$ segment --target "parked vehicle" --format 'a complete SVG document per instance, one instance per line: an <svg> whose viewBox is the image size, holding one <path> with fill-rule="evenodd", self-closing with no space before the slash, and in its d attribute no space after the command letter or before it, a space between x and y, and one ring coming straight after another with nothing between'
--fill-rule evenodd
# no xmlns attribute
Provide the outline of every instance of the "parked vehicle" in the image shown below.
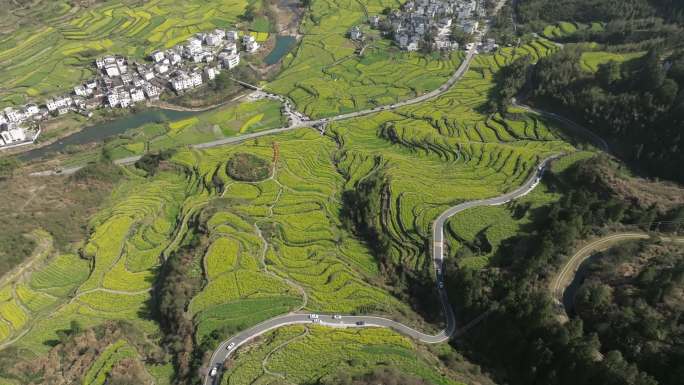
<svg viewBox="0 0 684 385"><path fill-rule="evenodd" d="M217 367L213 367L215 368L212 368L209 374L212 377L216 376L217 372Z"/></svg>

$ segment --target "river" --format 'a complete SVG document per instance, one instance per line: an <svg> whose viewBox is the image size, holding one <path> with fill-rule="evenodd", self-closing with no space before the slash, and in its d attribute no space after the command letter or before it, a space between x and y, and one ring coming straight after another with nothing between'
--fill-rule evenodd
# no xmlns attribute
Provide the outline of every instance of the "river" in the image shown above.
<svg viewBox="0 0 684 385"><path fill-rule="evenodd" d="M109 121L104 122L89 126L77 132L48 145L30 150L19 155L18 158L24 161L29 161L41 158L47 155L52 155L64 150L68 146L80 145L102 141L109 137L118 135L123 133L130 129L136 128L149 123L178 120L201 113L193 111L179 111L163 109L149 109Z"/></svg>
<svg viewBox="0 0 684 385"><path fill-rule="evenodd" d="M296 38L292 36L278 35L276 38L276 42L275 46L271 52L264 58L264 62L268 65L274 64L281 60L294 46L296 42Z"/></svg>

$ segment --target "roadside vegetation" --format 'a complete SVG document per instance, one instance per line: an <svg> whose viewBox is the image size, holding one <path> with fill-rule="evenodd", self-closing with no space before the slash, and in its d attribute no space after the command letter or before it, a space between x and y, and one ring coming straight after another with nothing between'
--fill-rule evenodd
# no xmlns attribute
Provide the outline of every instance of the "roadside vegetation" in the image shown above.
<svg viewBox="0 0 684 385"><path fill-rule="evenodd" d="M589 333L596 333L605 349L618 351L644 371L648 373L664 385L675 385L680 379L679 374L684 371L684 358L681 352L684 342L682 332L676 325L684 302L679 294L684 286L684 250L681 246L656 242L633 242L616 246L591 261L584 281L576 293L574 311L582 321Z"/></svg>
<svg viewBox="0 0 684 385"><path fill-rule="evenodd" d="M457 308L457 313L465 321L487 312L485 319L465 336L466 348L470 358L476 358L492 370L494 378L513 384L546 383L565 384L655 384L659 383L648 371L646 366L639 365L618 347L592 336L593 330L574 318L564 323L559 321L558 307L552 303L548 290L549 278L575 248L579 241L594 234L603 234L611 228L634 228L648 231L654 222L668 218L681 208L659 210L652 206L644 206L626 199L608 185L598 182L602 179L594 166L596 159L579 162L563 171L547 176L543 182L563 195L555 202L535 209L532 221L514 236L507 238L490 270L455 269L456 261L449 262L447 276L450 299ZM675 354L661 359L677 359Z"/></svg>

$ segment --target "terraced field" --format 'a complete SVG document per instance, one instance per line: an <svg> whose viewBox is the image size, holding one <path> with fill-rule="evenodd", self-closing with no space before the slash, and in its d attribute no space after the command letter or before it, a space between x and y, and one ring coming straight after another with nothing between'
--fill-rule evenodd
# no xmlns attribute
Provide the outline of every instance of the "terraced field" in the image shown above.
<svg viewBox="0 0 684 385"><path fill-rule="evenodd" d="M335 0L330 2L314 1L311 7L311 16L304 20L300 28L304 36L297 51L286 56L284 60L284 70L274 82L268 84L267 88L277 93L287 95L294 101L299 110L313 117L324 117L394 102L433 90L443 83L459 65L462 59L462 53L425 55L397 50L387 39L378 37L369 43L362 56L355 53L359 48L345 35L352 26L366 23L367 15L378 14L386 7L398 8L399 2L384 0L372 0L350 1Z"/></svg>
<svg viewBox="0 0 684 385"><path fill-rule="evenodd" d="M31 269L17 279L2 288L3 295L0 313L4 327L1 343L18 339L13 345L37 355L45 354L50 348L51 341L59 340L59 331L68 330L72 321L78 321L84 328L97 325L107 320L127 320L135 327L151 335L158 333L158 324L151 320L148 304L152 282L162 257L174 240L176 222L181 214L181 206L192 189L183 175L175 173L160 173L152 179L134 177L114 191L110 204L91 220L92 233L80 255L53 255L49 253L35 261ZM89 378L90 383L103 383L103 369L97 369ZM119 359L131 355L130 347L121 351L117 348L113 355ZM111 368L113 361L102 362Z"/></svg>
<svg viewBox="0 0 684 385"><path fill-rule="evenodd" d="M588 72L597 72L600 64L605 64L612 61L620 63L642 57L646 52L644 51L638 52L618 53L602 51L588 51L582 53L581 61L581 65L584 70Z"/></svg>
<svg viewBox="0 0 684 385"><path fill-rule="evenodd" d="M396 262L419 270L427 266L429 259L427 253L431 223L446 207L461 201L498 195L520 184L542 157L563 151L572 151L553 123L538 116L514 110L509 118L481 113L486 103L488 93L493 86L493 73L519 55L543 56L556 48L552 43L542 40L517 49L505 49L494 55L481 55L475 58L470 69L456 86L438 98L430 102L403 108L393 112L386 112L366 118L335 123L331 128L345 151L339 165L347 176L346 188L352 188L368 174L381 169L387 174L390 195L386 200L382 222L382 228L392 236L391 255Z"/></svg>
<svg viewBox="0 0 684 385"><path fill-rule="evenodd" d="M97 56L108 53L140 58L158 48L170 47L183 41L195 33L218 27L231 27L236 21L238 15L242 14L247 2L243 0L194 0L179 2L171 0L151 0L143 3L124 1L107 1L100 5L81 10L72 15L68 2L60 2L62 9L54 15L45 15L44 23L30 26L0 37L0 106L25 103L29 98L42 98L48 94L68 91L81 80L92 76L92 62Z"/></svg>
<svg viewBox="0 0 684 385"><path fill-rule="evenodd" d="M157 151L185 146L230 137L237 135L265 130L284 126L286 122L284 117L281 113L281 103L271 100L257 100L257 101L226 105L206 112L200 113L189 118L173 121L161 121L147 124L128 130L122 135L110 138L103 146L114 160L136 155L141 155L147 151ZM101 147L82 151L69 157L61 164L65 167L81 165L98 159L102 151Z"/></svg>
<svg viewBox="0 0 684 385"><path fill-rule="evenodd" d="M379 265L368 246L344 228L341 218L343 193L356 189L361 181L380 171L386 176L387 193L382 200L381 228L390 238L390 259L418 272L427 266L430 224L441 210L460 201L497 195L520 184L543 156L572 149L553 125L538 116L514 109L506 117L483 112L496 70L520 55L542 56L557 48L544 39L522 47L477 57L461 81L449 91L432 101L330 125L327 137L307 128L227 147L201 150L182 149L157 175L147 178L128 168L129 179L114 191L110 203L90 221L92 232L78 255L46 255L27 275L0 288L0 339L39 356L76 320L86 328L110 320L125 320L154 340L161 334L150 313L151 289L162 261L182 244L187 234L199 223L209 244L201 264L204 286L188 307L196 328L196 340L242 328L293 309L332 312L414 316L412 311L379 284ZM344 34L349 27L395 2L373 0L358 2L314 2L312 14L303 27L305 37L296 55L288 59L284 73L267 87L290 96L307 115L324 116L404 99L438 87L461 61L457 53L445 58L393 51L385 41L375 41L359 58ZM195 32L231 23L245 4L238 1L176 2L157 0L143 6L105 5L94 8L75 19L58 23L21 40L31 55L10 55L17 41L0 40L0 81L10 86L0 91L0 101L17 101L29 95L53 91L86 75L75 70L94 53L103 50L137 56L162 45L172 45ZM235 368L223 383L265 383L282 375L290 382L305 383L333 373L353 361L352 371L362 371L388 361L410 374L441 384L455 383L433 369L439 366L432 355L419 354L413 343L389 330L331 330L290 327L271 333L262 344L237 357ZM146 140L154 150L197 140L205 135L227 135L261 129L281 122L277 107L265 101L259 108L241 106L218 110L186 120L143 127L141 136L114 146L119 156L140 153ZM484 266L500 242L528 218L514 218L495 207L451 221L451 253L484 232L493 250L461 263ZM252 153L273 161L272 177L257 183L234 182L226 173L226 163L234 152ZM111 345L87 372L86 383L99 383L117 360L138 354L123 342ZM146 369L161 384L168 383L169 365L146 365ZM543 191L527 198L532 206L553 200L554 195ZM36 70L28 77L16 72L19 68ZM57 69L45 69L42 63L61 63ZM63 74L55 81L50 74L54 70ZM92 53L75 49L88 46Z"/></svg>
<svg viewBox="0 0 684 385"><path fill-rule="evenodd" d="M571 35L578 32L600 32L604 30L605 26L603 23L597 22L593 22L589 24L583 23L561 22L557 24L545 27L542 33L543 36L550 39L561 38Z"/></svg>
<svg viewBox="0 0 684 385"><path fill-rule="evenodd" d="M332 142L310 130L305 129L230 148L220 148L199 152L183 152L173 159L198 172L207 185L221 179L222 191L210 193L210 206L215 212L206 222L213 242L205 258L205 272L209 282L189 307L196 317L201 335L206 333L204 323L219 325L222 312L229 316L228 309L237 309L239 300L251 309L257 306L302 307L324 311L367 312L388 312L407 308L383 291L372 286L365 280L377 274L377 267L372 257L361 243L343 231L338 218L341 177L336 171L329 157L335 149ZM237 182L230 179L225 172L225 163L232 152L250 152L265 158L274 158L274 147L278 148L278 159L273 176L265 181L254 183Z"/></svg>
<svg viewBox="0 0 684 385"><path fill-rule="evenodd" d="M418 350L411 340L384 329L355 329L333 330L320 327L290 326L279 329L266 335L260 343L245 353L239 353L232 364L230 373L223 378L222 385L235 385L261 383L265 384L283 381L289 383L315 383L318 379L333 376L339 372L345 372L349 374L365 373L377 367L390 365L399 368L403 373L424 379L432 384L459 384L434 369L445 370L436 359ZM293 361L299 364L292 365Z"/></svg>

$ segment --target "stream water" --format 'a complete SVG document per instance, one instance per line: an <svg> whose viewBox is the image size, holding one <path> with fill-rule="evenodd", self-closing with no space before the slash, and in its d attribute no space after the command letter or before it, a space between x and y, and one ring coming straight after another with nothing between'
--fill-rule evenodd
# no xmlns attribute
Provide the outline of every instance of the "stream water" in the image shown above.
<svg viewBox="0 0 684 385"><path fill-rule="evenodd" d="M276 42L275 46L271 52L264 58L264 62L268 65L274 64L281 60L294 46L296 42L295 37L291 36L278 35L276 38Z"/></svg>
<svg viewBox="0 0 684 385"><path fill-rule="evenodd" d="M121 134L130 129L136 128L149 123L177 120L202 113L193 111L179 111L163 109L152 109L139 112L117 119L96 124L83 129L46 146L27 151L18 156L21 160L28 161L38 159L64 150L67 146L87 144L102 141L109 137Z"/></svg>

